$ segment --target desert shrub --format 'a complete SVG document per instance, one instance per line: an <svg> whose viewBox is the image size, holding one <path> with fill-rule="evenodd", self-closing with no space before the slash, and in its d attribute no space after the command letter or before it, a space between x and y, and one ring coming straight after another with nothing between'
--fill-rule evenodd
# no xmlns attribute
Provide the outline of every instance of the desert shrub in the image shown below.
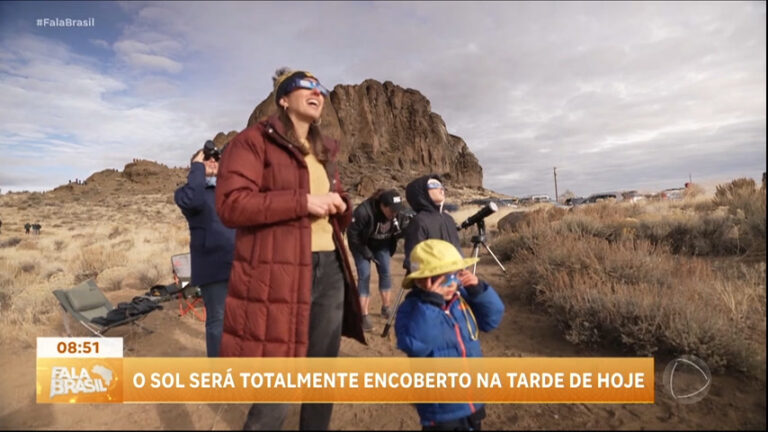
<svg viewBox="0 0 768 432"><path fill-rule="evenodd" d="M563 233L569 233L581 236L588 236L606 239L608 238L611 231L610 228L597 218L591 217L586 214L575 214L564 217L561 222L557 227L558 232Z"/></svg>
<svg viewBox="0 0 768 432"><path fill-rule="evenodd" d="M11 304L11 298L12 300L11 294L3 290L0 290L0 311L6 310L10 308Z"/></svg>
<svg viewBox="0 0 768 432"><path fill-rule="evenodd" d="M11 238L0 240L0 248L14 247L20 243L21 243L22 239L18 237L11 237Z"/></svg>
<svg viewBox="0 0 768 432"><path fill-rule="evenodd" d="M36 240L36 236L31 236L31 238L24 240L23 240L16 246L17 250L34 251L40 250L39 249L38 244Z"/></svg>
<svg viewBox="0 0 768 432"><path fill-rule="evenodd" d="M743 209L749 206L755 197L756 191L756 185L753 179L746 178L738 178L729 183L718 185L713 200L716 205L728 207L734 213L739 209Z"/></svg>
<svg viewBox="0 0 768 432"><path fill-rule="evenodd" d="M158 264L157 262L146 262L146 261L136 266L134 273L142 287L148 288L161 283L168 275L168 270L166 266Z"/></svg>
<svg viewBox="0 0 768 432"><path fill-rule="evenodd" d="M37 268L37 264L34 262L30 261L26 261L19 264L19 270L22 272L31 274L36 272Z"/></svg>
<svg viewBox="0 0 768 432"><path fill-rule="evenodd" d="M52 267L54 268L49 268L45 270L42 274L43 279L48 280L59 274L64 272L64 270L60 267Z"/></svg>
<svg viewBox="0 0 768 432"><path fill-rule="evenodd" d="M110 232L107 237L110 241L111 240L125 233L125 231L118 225L114 225L116 226L113 226Z"/></svg>
<svg viewBox="0 0 768 432"><path fill-rule="evenodd" d="M509 278L513 293L555 317L569 341L579 344L623 347L639 355L648 355L656 353L693 354L702 358L714 369L728 368L759 373L760 351L758 341L765 337L765 278L760 269L722 270L712 265L710 260L672 254L672 247L691 248L685 241L675 240L682 230L691 231L684 219L652 225L660 239L671 236L672 240L655 242L630 235L608 239L593 232L605 233L579 217L569 216L553 227L541 220L498 240L494 245L494 251L516 269Z"/></svg>
<svg viewBox="0 0 768 432"><path fill-rule="evenodd" d="M646 239L657 245L668 245L673 254L680 254L701 256L712 255L718 256L739 254L742 250L734 233L735 226L730 216L723 214L712 213L703 215L696 214L688 215L678 214L652 219L643 219L637 225L638 237Z"/></svg>
<svg viewBox="0 0 768 432"><path fill-rule="evenodd" d="M633 206L616 204L611 202L600 202L594 204L579 206L574 209L576 213L595 219L602 221L617 220L636 216L636 210Z"/></svg>
<svg viewBox="0 0 768 432"><path fill-rule="evenodd" d="M750 199L743 199L744 187L726 189L736 191L727 196L742 197L731 201L703 199L693 199L677 202L649 203L632 205L604 203L580 207L564 217L555 227L558 233L567 233L590 236L611 241L633 240L647 240L657 246L667 246L673 254L700 256L730 256L747 254L765 258L765 195L755 192ZM723 202L729 202L738 207L735 211L726 206L720 207Z"/></svg>
<svg viewBox="0 0 768 432"><path fill-rule="evenodd" d="M703 195L705 191L701 185L694 183L689 183L685 189L683 195L685 199L692 199Z"/></svg>
<svg viewBox="0 0 768 432"><path fill-rule="evenodd" d="M99 245L83 247L77 256L75 265L78 272L82 277L89 276L85 278L94 277L107 268L122 265L127 260L124 252L117 250L109 249Z"/></svg>
<svg viewBox="0 0 768 432"><path fill-rule="evenodd" d="M702 199L698 196L697 199L686 200L681 209L690 210L696 213L706 213L715 211L718 207L712 199Z"/></svg>
<svg viewBox="0 0 768 432"><path fill-rule="evenodd" d="M765 188L757 188L753 179L741 178L729 183L717 186L713 201L715 205L727 207L730 215L734 217L739 228L739 242L745 250L755 255L765 257L766 239L766 197Z"/></svg>
<svg viewBox="0 0 768 432"><path fill-rule="evenodd" d="M112 248L116 250L128 251L132 249L134 246L134 242L132 239L128 238L129 239L125 239L118 241L112 245Z"/></svg>

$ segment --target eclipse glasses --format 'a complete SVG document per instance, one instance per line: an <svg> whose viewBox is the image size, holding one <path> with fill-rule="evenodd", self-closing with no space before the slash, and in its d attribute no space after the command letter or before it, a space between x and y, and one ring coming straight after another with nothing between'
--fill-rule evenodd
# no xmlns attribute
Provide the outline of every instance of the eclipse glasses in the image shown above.
<svg viewBox="0 0 768 432"><path fill-rule="evenodd" d="M305 89L312 90L317 89L325 96L329 96L329 90L317 81L312 80L304 78L294 78L287 84L285 94L287 94L294 90L299 89Z"/></svg>

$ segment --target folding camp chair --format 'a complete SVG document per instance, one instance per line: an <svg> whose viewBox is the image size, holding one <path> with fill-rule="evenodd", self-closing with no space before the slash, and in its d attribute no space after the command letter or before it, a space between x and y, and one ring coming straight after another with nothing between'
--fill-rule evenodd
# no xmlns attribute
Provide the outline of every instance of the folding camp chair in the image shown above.
<svg viewBox="0 0 768 432"><path fill-rule="evenodd" d="M92 321L96 318L106 318L109 312L115 308L104 295L93 280L90 279L68 290L56 290L52 292L63 308L65 330L68 336L71 336L68 319L70 315L87 329L95 335L101 337L111 329L128 324L136 325L149 333L153 331L140 325L137 321L147 316L149 312L126 317L125 319L105 325L101 325Z"/></svg>
<svg viewBox="0 0 768 432"><path fill-rule="evenodd" d="M191 277L191 255L188 253L182 254L172 255L171 260L175 284L182 289L177 294L179 305L179 315L183 316L190 312L200 321L206 321L206 311L202 299L202 294L200 288L195 286L190 285ZM197 309L198 303L202 308Z"/></svg>

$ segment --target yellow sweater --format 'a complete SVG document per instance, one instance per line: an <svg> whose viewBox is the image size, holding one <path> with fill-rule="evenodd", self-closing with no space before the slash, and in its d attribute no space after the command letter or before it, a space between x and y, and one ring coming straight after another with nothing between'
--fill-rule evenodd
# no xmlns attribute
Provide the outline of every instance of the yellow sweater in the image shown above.
<svg viewBox="0 0 768 432"><path fill-rule="evenodd" d="M328 217L320 218L311 216L311 246L312 252L327 251L331 251L335 250L332 235L332 227L329 221ZM311 151L305 155L305 161L308 167L310 184L310 194L324 194L330 192L330 183L328 179L327 173L324 167ZM302 139L302 144L308 147L308 142Z"/></svg>

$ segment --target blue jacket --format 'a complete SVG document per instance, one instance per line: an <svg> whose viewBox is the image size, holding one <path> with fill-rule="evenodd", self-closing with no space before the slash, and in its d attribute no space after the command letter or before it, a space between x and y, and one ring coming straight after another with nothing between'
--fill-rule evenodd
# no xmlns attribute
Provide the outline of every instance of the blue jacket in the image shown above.
<svg viewBox="0 0 768 432"><path fill-rule="evenodd" d="M481 343L477 339L478 330L486 332L495 328L500 324L504 309L504 305L495 290L483 280L476 286L459 288L459 292L448 303L438 294L416 288L412 289L397 311L395 326L397 341L397 347L411 357L482 357ZM481 408L484 404L477 403L459 404L434 403L430 404L415 404L423 425L454 420L468 416ZM464 309L467 303L472 312ZM465 299L466 303L462 302L461 298Z"/></svg>
<svg viewBox="0 0 768 432"><path fill-rule="evenodd" d="M225 227L221 222L216 212L215 203L215 186L206 186L205 169L204 163L194 162L191 166L187 183L176 190L174 194L174 200L186 218L190 229L191 284L198 286L215 282L228 281L233 259L235 234L235 230Z"/></svg>

